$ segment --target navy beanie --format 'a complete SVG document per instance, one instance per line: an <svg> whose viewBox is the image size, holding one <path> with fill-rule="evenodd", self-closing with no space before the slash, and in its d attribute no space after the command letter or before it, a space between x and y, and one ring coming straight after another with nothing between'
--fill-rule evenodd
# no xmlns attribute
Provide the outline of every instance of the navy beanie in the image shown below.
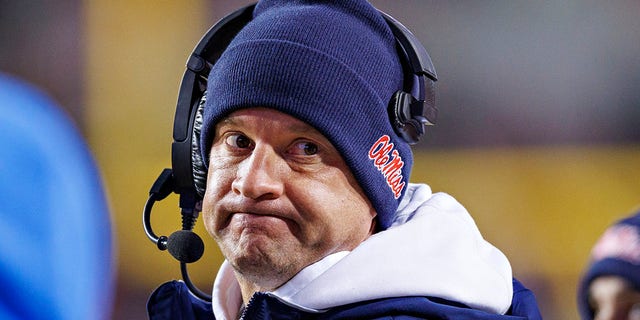
<svg viewBox="0 0 640 320"><path fill-rule="evenodd" d="M231 112L247 107L268 107L290 115L311 125L329 139L342 156L376 210L379 226L386 230L393 221L395 212L406 189L413 160L410 146L395 133L388 117L387 106L393 94L402 88L403 74L392 32L378 11L365 0L322 1L300 0L280 1L264 0L256 5L253 19L239 32L213 67L209 76L201 139L203 157L207 163L216 123Z"/></svg>
<svg viewBox="0 0 640 320"><path fill-rule="evenodd" d="M640 291L640 212L638 212L627 218L621 220L607 229L594 246L592 250L589 265L579 284L578 291L578 306L582 319L593 319L594 314L589 305L589 287L592 281L601 276L609 275L618 276L623 278L630 283L635 290Z"/></svg>

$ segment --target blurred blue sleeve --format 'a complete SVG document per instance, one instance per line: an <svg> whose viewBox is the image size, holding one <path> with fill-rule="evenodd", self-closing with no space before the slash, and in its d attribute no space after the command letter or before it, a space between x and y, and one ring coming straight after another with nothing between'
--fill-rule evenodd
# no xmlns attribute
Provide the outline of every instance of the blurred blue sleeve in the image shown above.
<svg viewBox="0 0 640 320"><path fill-rule="evenodd" d="M99 171L86 144L72 123L53 101L36 89L16 79L0 73L0 285L0 319L108 319L111 314L114 286L112 230L107 201Z"/></svg>

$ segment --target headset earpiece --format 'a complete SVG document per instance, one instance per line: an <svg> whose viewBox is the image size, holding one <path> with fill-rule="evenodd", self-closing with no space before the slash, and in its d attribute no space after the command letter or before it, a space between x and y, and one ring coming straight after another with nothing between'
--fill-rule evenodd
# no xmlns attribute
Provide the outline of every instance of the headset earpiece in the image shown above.
<svg viewBox="0 0 640 320"><path fill-rule="evenodd" d="M193 132L191 142L191 155L194 187L198 196L203 199L205 193L208 169L205 166L201 151L200 140L203 118L203 112L206 101L206 90L202 96L198 105L194 119Z"/></svg>
<svg viewBox="0 0 640 320"><path fill-rule="evenodd" d="M197 202L202 199L206 185L206 178L207 172L204 160L200 154L200 129L202 125L202 110L206 96L207 78L211 68L235 36L252 18L254 4L239 9L223 18L210 28L203 36L188 59L186 68L179 91L174 120L172 152L172 170L176 183L176 193L186 200L191 197Z"/></svg>
<svg viewBox="0 0 640 320"><path fill-rule="evenodd" d="M416 99L408 93L403 91L397 91L392 97L389 103L388 112L391 123L397 134L409 144L416 144L425 133L425 124L428 124L428 120L420 115L414 115L412 112L412 105L418 103Z"/></svg>
<svg viewBox="0 0 640 320"><path fill-rule="evenodd" d="M402 24L384 12L380 12L385 19L396 39L400 59L404 73L404 88L393 95L389 101L388 110L390 121L396 133L409 144L417 144L425 134L427 125L435 125L437 118L437 109L435 105L435 83L437 76L431 59L426 50L415 36Z"/></svg>

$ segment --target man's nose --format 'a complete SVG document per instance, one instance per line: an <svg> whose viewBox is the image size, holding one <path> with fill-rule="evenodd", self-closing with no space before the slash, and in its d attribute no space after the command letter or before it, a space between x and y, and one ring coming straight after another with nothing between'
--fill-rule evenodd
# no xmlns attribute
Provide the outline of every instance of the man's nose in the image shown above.
<svg viewBox="0 0 640 320"><path fill-rule="evenodd" d="M251 155L239 163L236 177L231 185L234 192L255 200L262 199L275 199L282 195L284 188L284 166L286 166L285 160L280 157L270 146L260 145L255 147Z"/></svg>

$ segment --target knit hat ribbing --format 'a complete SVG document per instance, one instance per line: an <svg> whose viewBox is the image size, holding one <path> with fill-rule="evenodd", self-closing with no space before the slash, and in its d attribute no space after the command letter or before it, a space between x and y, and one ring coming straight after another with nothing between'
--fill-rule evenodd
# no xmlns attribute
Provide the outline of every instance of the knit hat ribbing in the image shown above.
<svg viewBox="0 0 640 320"><path fill-rule="evenodd" d="M231 112L247 107L268 107L288 114L310 124L328 138L341 154L377 212L379 224L384 230L391 225L396 210L408 183L412 161L411 148L394 132L388 117L387 108L389 100L396 91L402 89L402 71L393 35L381 15L368 2L359 0L337 1L311 1L307 0L281 1L264 0L256 6L253 19L237 35L213 67L209 76L201 142L204 159L207 159L216 123Z"/></svg>
<svg viewBox="0 0 640 320"><path fill-rule="evenodd" d="M579 284L578 291L578 306L582 319L592 319L594 315L589 305L589 287L592 281L601 276L608 275L620 276L630 283L636 291L640 291L640 211L635 214L619 221L607 229L599 239L592 250L589 265Z"/></svg>

